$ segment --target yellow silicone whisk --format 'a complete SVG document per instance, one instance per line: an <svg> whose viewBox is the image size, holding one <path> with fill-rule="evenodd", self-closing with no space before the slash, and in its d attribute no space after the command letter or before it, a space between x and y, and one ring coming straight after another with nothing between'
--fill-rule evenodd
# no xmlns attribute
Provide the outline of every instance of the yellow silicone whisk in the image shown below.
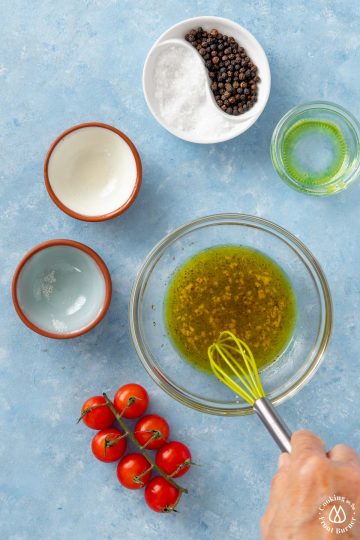
<svg viewBox="0 0 360 540"><path fill-rule="evenodd" d="M212 370L215 376L237 394L250 404L282 451L287 452L291 452L291 433L286 425L274 408L270 400L266 397L258 371L255 359L248 345L229 331L223 331L220 335L217 341L212 344L208 349L208 354Z"/></svg>

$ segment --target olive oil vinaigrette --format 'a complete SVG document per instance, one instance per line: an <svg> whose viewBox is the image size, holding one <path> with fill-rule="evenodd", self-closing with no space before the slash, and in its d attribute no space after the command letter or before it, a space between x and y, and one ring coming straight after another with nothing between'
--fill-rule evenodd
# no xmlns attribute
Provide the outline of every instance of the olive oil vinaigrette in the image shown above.
<svg viewBox="0 0 360 540"><path fill-rule="evenodd" d="M186 359L199 369L211 372L207 351L209 346L217 339L221 331L229 330L246 342L252 350L259 370L277 359L288 343L292 335L296 320L296 300L290 281L284 272L271 258L252 248L240 246L218 246L198 253L177 270L168 286L165 302L165 320L168 333L175 346Z"/></svg>

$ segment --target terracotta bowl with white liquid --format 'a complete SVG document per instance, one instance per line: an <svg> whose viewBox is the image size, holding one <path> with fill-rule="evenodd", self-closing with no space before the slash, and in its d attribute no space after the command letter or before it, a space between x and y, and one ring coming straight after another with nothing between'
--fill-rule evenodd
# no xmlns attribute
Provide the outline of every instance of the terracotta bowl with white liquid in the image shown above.
<svg viewBox="0 0 360 540"><path fill-rule="evenodd" d="M135 200L141 186L142 168L140 157L134 144L125 134L114 127L106 124L92 122L73 126L62 133L52 144L46 156L44 167L44 177L47 190L51 198L60 209L72 217L85 221L103 221L116 217L128 209Z"/></svg>

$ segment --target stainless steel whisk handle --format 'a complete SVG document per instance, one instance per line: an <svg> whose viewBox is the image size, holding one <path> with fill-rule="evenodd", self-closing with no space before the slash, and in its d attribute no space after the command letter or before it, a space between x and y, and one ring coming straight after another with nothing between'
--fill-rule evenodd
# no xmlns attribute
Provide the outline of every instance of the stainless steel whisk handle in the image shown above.
<svg viewBox="0 0 360 540"><path fill-rule="evenodd" d="M291 453L291 432L272 404L267 398L258 398L255 402L253 407L258 416L279 447L282 452Z"/></svg>

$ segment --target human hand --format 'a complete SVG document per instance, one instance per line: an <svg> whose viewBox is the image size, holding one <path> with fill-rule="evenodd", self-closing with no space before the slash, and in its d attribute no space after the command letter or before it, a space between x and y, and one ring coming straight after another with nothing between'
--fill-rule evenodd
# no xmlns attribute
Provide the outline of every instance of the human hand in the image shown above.
<svg viewBox="0 0 360 540"><path fill-rule="evenodd" d="M303 430L294 433L291 439L292 450L290 454L280 454L278 470L273 479L268 506L261 522L262 540L328 540L332 538L360 540L360 524L355 515L360 512L360 457L356 451L342 444L335 445L333 449L326 453L324 442L310 431ZM334 495L341 498L334 501Z"/></svg>

